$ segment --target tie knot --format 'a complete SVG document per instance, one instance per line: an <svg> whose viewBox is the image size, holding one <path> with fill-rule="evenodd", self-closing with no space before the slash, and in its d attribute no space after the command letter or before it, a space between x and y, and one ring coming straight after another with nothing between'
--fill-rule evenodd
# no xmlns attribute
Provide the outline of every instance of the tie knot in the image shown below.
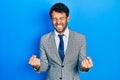
<svg viewBox="0 0 120 80"><path fill-rule="evenodd" d="M62 35L58 35L60 39L62 39L64 35L63 33Z"/></svg>

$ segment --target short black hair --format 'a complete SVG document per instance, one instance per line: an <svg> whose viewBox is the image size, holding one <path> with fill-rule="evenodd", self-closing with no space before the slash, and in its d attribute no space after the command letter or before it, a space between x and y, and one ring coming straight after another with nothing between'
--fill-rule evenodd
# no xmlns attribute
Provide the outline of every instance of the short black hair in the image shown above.
<svg viewBox="0 0 120 80"><path fill-rule="evenodd" d="M60 3L55 3L51 8L49 14L51 18L52 16L51 15L53 11L59 12L62 13L60 12L65 12L67 17L69 16L69 9L65 4L58 2Z"/></svg>

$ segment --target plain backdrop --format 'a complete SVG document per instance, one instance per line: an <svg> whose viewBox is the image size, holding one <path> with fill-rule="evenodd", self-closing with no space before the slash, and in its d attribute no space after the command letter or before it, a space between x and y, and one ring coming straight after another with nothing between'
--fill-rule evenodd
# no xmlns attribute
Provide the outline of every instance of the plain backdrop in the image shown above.
<svg viewBox="0 0 120 80"><path fill-rule="evenodd" d="M87 55L92 57L93 63L94 63L94 67L87 73L81 72L80 73L81 80L119 80L120 78L119 74L120 70L120 64L119 60L120 54L120 0L0 0L0 80L45 80L46 76L46 73L35 73L31 67L28 63L28 61L32 54L36 54L39 59L40 54L39 53L39 43L40 37L43 35L54 29L53 28L50 20L49 13L50 8L54 3L59 2L63 2L69 7L70 11L70 21L68 25L70 29L81 33L85 35L86 35L87 45Z"/></svg>

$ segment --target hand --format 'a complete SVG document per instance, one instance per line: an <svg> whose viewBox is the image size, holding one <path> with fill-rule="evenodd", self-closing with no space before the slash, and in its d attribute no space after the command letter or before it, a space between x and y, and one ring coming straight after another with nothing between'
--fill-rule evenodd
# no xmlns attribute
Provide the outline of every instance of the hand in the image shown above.
<svg viewBox="0 0 120 80"><path fill-rule="evenodd" d="M29 63L32 67L37 68L41 67L40 66L40 59L36 58L36 55L32 55L32 56L29 61Z"/></svg>
<svg viewBox="0 0 120 80"><path fill-rule="evenodd" d="M81 67L82 67L82 71L83 71L87 72L92 66L93 68L93 63L90 57L88 57L84 60L82 60Z"/></svg>

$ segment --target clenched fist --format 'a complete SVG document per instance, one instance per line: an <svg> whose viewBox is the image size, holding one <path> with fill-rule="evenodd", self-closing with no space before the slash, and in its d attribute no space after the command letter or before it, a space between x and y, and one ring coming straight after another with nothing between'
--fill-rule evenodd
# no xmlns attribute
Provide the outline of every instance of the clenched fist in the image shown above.
<svg viewBox="0 0 120 80"><path fill-rule="evenodd" d="M81 67L82 67L82 71L86 71L84 72L88 71L92 66L93 68L93 63L90 57L88 57L84 60L82 60Z"/></svg>
<svg viewBox="0 0 120 80"><path fill-rule="evenodd" d="M32 56L29 61L29 64L33 67L37 69L40 67L40 59L36 58L36 55L32 55Z"/></svg>

